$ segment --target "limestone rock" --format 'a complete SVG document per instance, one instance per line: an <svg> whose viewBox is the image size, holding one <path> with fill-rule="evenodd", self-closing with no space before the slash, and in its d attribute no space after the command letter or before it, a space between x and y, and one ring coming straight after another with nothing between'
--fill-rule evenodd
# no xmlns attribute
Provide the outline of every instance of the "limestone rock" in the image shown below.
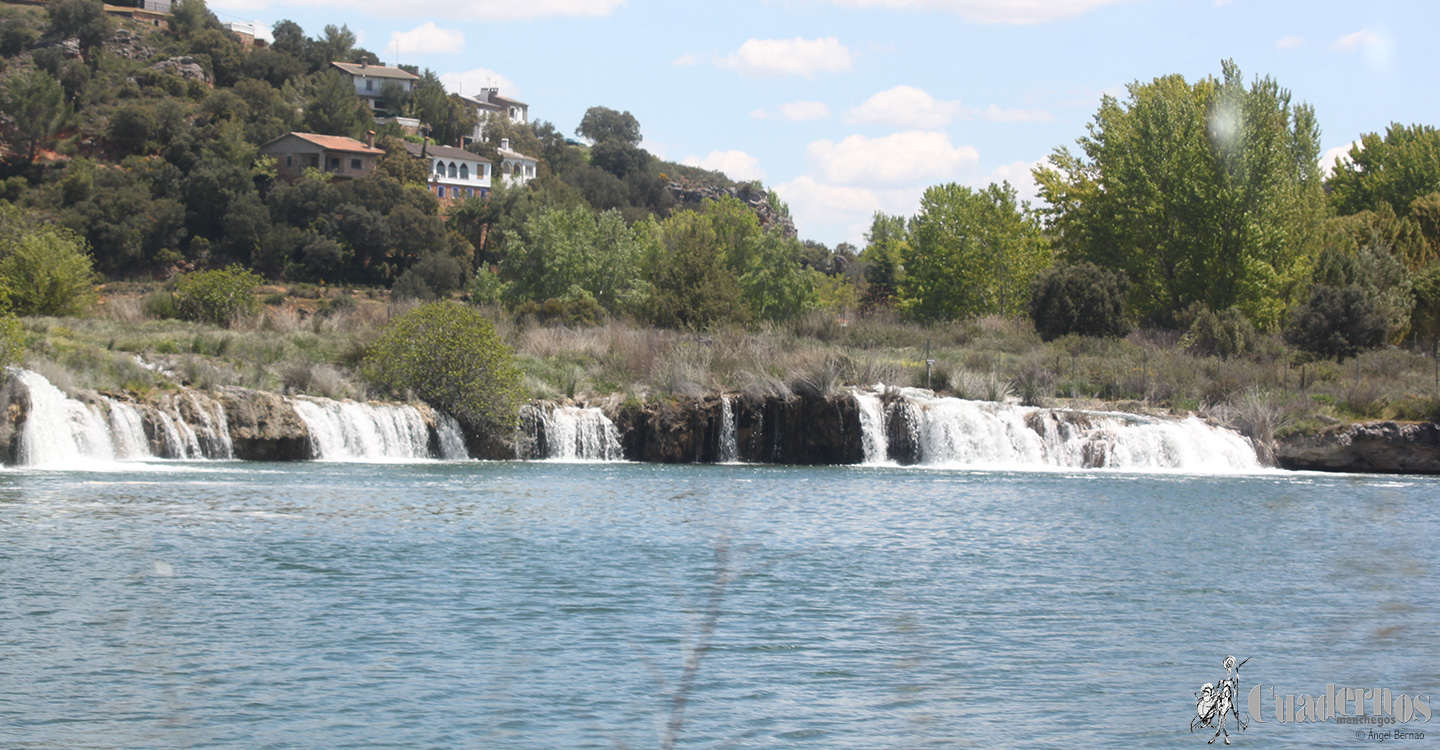
<svg viewBox="0 0 1440 750"><path fill-rule="evenodd" d="M1275 450L1276 463L1284 469L1377 473L1416 474L1440 474L1440 423L1402 423L1384 421L1331 427L1317 434L1294 436L1278 441Z"/></svg>
<svg viewBox="0 0 1440 750"><path fill-rule="evenodd" d="M308 428L290 403L278 394L239 388L225 388L218 395L226 411L235 457L245 460L280 461L300 461L314 458Z"/></svg>

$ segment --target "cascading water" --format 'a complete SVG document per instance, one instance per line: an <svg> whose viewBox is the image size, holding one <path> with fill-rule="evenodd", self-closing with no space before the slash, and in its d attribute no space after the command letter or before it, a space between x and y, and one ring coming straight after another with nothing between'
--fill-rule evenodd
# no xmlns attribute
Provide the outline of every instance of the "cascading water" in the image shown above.
<svg viewBox="0 0 1440 750"><path fill-rule="evenodd" d="M114 460L115 453L106 421L95 408L67 396L38 373L26 370L11 371L28 392L30 405L18 441L18 462L25 465L72 465L81 460Z"/></svg>
<svg viewBox="0 0 1440 750"><path fill-rule="evenodd" d="M152 456L149 443L144 431L143 416L139 408L133 404L106 398L104 400L109 410L109 427L113 440L116 456L124 459L147 458Z"/></svg>
<svg viewBox="0 0 1440 750"><path fill-rule="evenodd" d="M722 395L722 409L718 453L718 462L723 463L739 463L739 455L735 416L730 396Z"/></svg>
<svg viewBox="0 0 1440 750"><path fill-rule="evenodd" d="M335 461L357 461L395 459L422 459L430 457L430 433L419 410L414 407L402 405L373 404L317 398L295 398L291 402L297 413L306 424L315 456L318 460Z"/></svg>
<svg viewBox="0 0 1440 750"><path fill-rule="evenodd" d="M522 411L522 424L531 434L522 436L519 442L522 446L521 457L568 461L616 461L624 459L619 430L599 408L566 406L525 406Z"/></svg>
<svg viewBox="0 0 1440 750"><path fill-rule="evenodd" d="M932 466L1025 468L1030 467L1103 468L1147 470L1166 469L1205 472L1238 472L1259 470L1260 466L1250 441L1233 432L1211 426L1195 418L1167 419L1115 412L1079 412L937 397L925 390L902 389L882 414L878 394L856 390L867 465L893 460Z"/></svg>
<svg viewBox="0 0 1440 750"><path fill-rule="evenodd" d="M886 462L887 458L888 441L885 428L885 411L879 394L857 390L853 394L858 407L862 431L862 443L865 464L878 464Z"/></svg>
<svg viewBox="0 0 1440 750"><path fill-rule="evenodd" d="M469 455L465 443L462 430L457 420L447 414L436 412L436 419L437 423L436 428L441 460L461 460L468 459Z"/></svg>

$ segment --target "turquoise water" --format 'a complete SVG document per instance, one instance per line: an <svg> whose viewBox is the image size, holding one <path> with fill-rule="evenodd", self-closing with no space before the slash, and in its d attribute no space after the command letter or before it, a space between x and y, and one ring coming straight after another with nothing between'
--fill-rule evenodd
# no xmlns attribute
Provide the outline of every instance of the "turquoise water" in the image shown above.
<svg viewBox="0 0 1440 750"><path fill-rule="evenodd" d="M1225 655L1243 658L1242 693L1259 681L1281 694L1323 694L1327 682L1413 694L1440 694L1437 488L1436 479L1282 474L1220 476L552 463L258 464L190 462L128 466L124 472L0 472L0 748L654 748L676 736L676 746L701 748L1200 747L1211 734L1187 731L1200 685L1222 678ZM1276 723L1268 704L1265 723L1231 735L1239 747L1355 747L1354 726Z"/></svg>

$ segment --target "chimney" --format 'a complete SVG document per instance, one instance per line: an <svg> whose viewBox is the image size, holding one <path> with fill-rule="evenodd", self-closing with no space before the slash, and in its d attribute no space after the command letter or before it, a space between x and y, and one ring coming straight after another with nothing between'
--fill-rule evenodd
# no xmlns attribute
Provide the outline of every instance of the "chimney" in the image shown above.
<svg viewBox="0 0 1440 750"><path fill-rule="evenodd" d="M374 148L376 132L372 130L366 132L365 141L366 146L370 148Z"/></svg>
<svg viewBox="0 0 1440 750"><path fill-rule="evenodd" d="M501 138L501 144L500 148L507 151L510 149L509 142L509 138Z"/></svg>

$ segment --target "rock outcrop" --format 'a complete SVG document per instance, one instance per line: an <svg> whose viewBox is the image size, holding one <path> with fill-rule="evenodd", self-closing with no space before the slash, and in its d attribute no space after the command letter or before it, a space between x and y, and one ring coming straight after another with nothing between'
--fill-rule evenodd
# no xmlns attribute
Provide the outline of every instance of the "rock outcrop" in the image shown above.
<svg viewBox="0 0 1440 750"><path fill-rule="evenodd" d="M1284 469L1371 473L1419 474L1440 474L1440 423L1403 423L1385 421L1337 426L1325 430L1318 434L1294 436L1276 441L1275 456L1277 465Z"/></svg>
<svg viewBox="0 0 1440 750"><path fill-rule="evenodd" d="M847 393L829 396L734 396L731 402L738 460L743 462L800 465L857 464L864 459L858 404ZM710 463L722 460L723 403L719 395L699 398L663 398L642 404L632 403L606 409L620 433L625 459L661 463Z"/></svg>
<svg viewBox="0 0 1440 750"><path fill-rule="evenodd" d="M219 398L224 406L235 457L244 460L271 461L301 461L315 458L307 426L290 402L278 394L239 388L227 388L219 393Z"/></svg>

